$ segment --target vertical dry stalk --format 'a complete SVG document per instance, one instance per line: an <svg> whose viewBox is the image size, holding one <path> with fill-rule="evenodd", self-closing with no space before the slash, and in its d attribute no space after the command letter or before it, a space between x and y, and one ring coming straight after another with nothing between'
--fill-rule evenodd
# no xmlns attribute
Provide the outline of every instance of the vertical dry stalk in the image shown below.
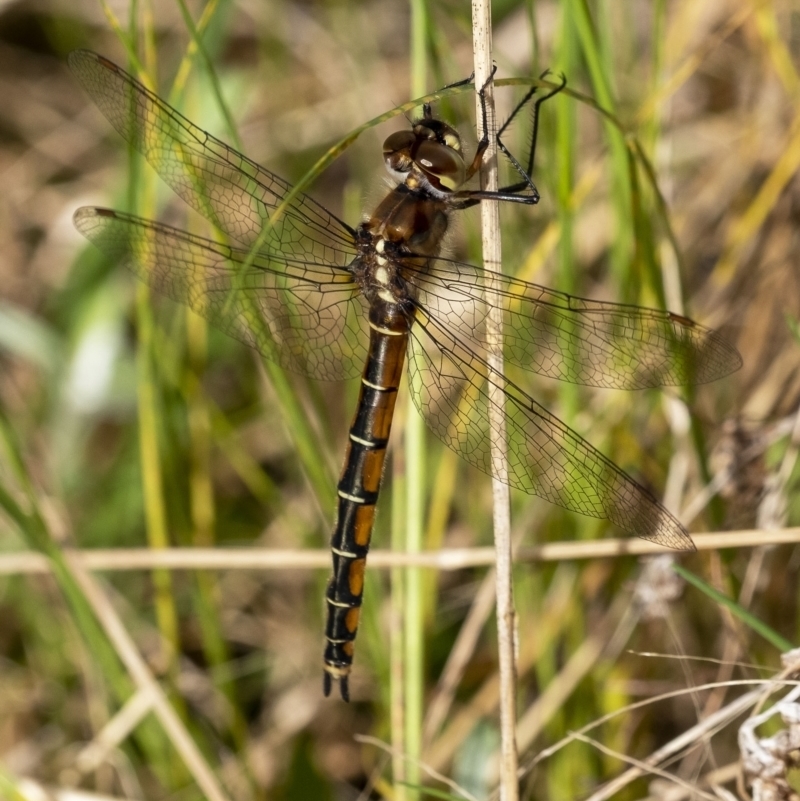
<svg viewBox="0 0 800 801"><path fill-rule="evenodd" d="M510 504L507 479L506 432L503 411L503 391L490 378L488 387L490 439L493 476L493 518L497 577L496 582L500 693L501 758L500 771L500 796L502 801L518 801L517 769L518 765L515 733L516 719L515 619L511 565ZM489 0L473 0L472 7L475 84L478 88L484 85L492 72L491 27L491 9ZM501 268L501 248L499 228L499 211L497 202L482 202L481 210L483 257L485 268L498 273ZM496 149L496 125L492 87L486 90L488 136L490 143L481 173L481 188L491 191L498 188ZM502 313L492 304L486 326L486 333L489 365L499 374L503 373L502 336ZM487 299L491 300L496 288L487 275L486 286ZM481 127L481 106L477 99L477 119Z"/></svg>

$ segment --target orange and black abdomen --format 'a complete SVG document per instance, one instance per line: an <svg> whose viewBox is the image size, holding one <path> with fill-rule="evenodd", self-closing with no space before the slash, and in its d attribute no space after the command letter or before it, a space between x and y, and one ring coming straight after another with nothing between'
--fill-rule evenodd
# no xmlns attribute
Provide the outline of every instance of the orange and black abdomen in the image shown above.
<svg viewBox="0 0 800 801"><path fill-rule="evenodd" d="M394 409L412 320L398 305L376 300L371 306L369 318L370 342L368 358L362 375L359 402L350 430L348 448L338 488L338 511L336 525L332 536L333 572L326 593L328 610L324 664L324 692L329 695L333 680L339 680L343 700L349 700L348 682L363 593L364 574Z"/></svg>

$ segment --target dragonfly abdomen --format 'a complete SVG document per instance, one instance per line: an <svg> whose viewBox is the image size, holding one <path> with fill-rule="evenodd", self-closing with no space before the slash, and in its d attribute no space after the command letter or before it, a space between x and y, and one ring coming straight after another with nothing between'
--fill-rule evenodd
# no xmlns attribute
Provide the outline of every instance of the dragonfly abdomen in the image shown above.
<svg viewBox="0 0 800 801"><path fill-rule="evenodd" d="M326 593L328 611L324 663L324 693L328 696L334 679L339 681L342 698L349 701L348 676L351 668L362 600L364 575L397 393L401 377L411 321L399 305L376 299L371 306L369 318L370 332L369 352L362 376L359 400L349 434L348 447L338 487L338 510L336 524L332 535L333 571Z"/></svg>

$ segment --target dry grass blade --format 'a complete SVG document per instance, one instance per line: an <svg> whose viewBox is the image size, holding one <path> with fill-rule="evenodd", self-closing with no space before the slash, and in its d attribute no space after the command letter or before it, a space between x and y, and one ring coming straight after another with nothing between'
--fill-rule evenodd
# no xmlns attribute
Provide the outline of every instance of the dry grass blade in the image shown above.
<svg viewBox="0 0 800 801"><path fill-rule="evenodd" d="M290 569L319 569L328 567L329 551L319 549L212 548L188 547L161 549L75 549L74 554L88 569L102 571L136 571L160 567L176 570L235 570L278 571ZM519 546L514 553L514 562L559 562L569 560L590 560L636 555L641 556L663 554L663 549L646 541L625 538L580 542L555 542L534 546ZM444 548L440 550L411 554L375 549L370 554L370 567L382 569L407 566L435 568L444 571L454 571L472 567L494 565L496 556L493 547L474 547L470 548ZM693 538L698 551L712 551L800 543L800 527L776 530L752 529L695 534ZM10 575L49 572L47 558L32 552L0 554L0 575Z"/></svg>
<svg viewBox="0 0 800 801"><path fill-rule="evenodd" d="M429 745L450 712L458 685L468 662L473 656L481 632L495 605L496 592L495 571L491 568L484 577L471 605L470 611L461 628L457 639L448 656L447 661L438 681L436 691L429 704L425 720L424 741Z"/></svg>
<svg viewBox="0 0 800 801"><path fill-rule="evenodd" d="M469 801L478 801L474 796L464 789L459 786L449 778L433 768L424 761L414 762L420 769L434 779L441 782L452 789L455 793ZM375 737L363 735L356 735L356 739L360 742L380 749L385 752L404 760L408 762L409 758L404 754L395 754L393 750L389 745Z"/></svg>
<svg viewBox="0 0 800 801"><path fill-rule="evenodd" d="M192 738L143 659L133 640L97 582L86 570L80 561L67 551L65 557L76 581L79 585L119 656L138 688L146 692L154 713L161 723L170 740L209 801L228 801L228 797L217 780L216 776Z"/></svg>
<svg viewBox="0 0 800 801"><path fill-rule="evenodd" d="M641 761L608 748L598 741L581 734L576 734L574 739L588 744L601 753L631 765L633 770L638 770L644 775L652 775L669 781L698 797L703 798L707 801L717 801L717 796L713 793L706 792L700 789L694 784L659 768L649 760ZM604 796L595 795L590 798L599 798Z"/></svg>

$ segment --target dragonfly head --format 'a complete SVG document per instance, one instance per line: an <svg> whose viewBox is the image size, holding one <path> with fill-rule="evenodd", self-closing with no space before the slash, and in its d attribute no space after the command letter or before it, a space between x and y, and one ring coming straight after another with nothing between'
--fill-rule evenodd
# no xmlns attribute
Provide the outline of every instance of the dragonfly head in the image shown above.
<svg viewBox="0 0 800 801"><path fill-rule="evenodd" d="M446 194L455 190L464 182L466 171L459 134L454 128L432 115L430 106L426 104L423 117L415 122L411 130L395 132L386 139L383 146L385 164L392 175L399 180L412 185L422 185L428 187L436 194Z"/></svg>

